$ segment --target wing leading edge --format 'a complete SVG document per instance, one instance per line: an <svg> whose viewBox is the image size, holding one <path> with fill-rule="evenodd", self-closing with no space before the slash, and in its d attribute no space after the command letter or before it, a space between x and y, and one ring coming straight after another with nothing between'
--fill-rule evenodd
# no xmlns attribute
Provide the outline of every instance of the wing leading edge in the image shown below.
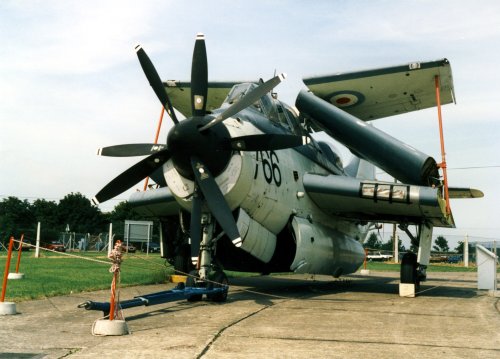
<svg viewBox="0 0 500 359"><path fill-rule="evenodd" d="M379 222L384 222L418 224L424 221L430 222L433 226L454 228L455 226L452 215L447 215L445 206L445 202L437 188L371 180L362 180L350 177L330 175L326 176L313 174L305 174L303 178L304 187L311 199L323 210L329 214L351 219Z"/></svg>
<svg viewBox="0 0 500 359"><path fill-rule="evenodd" d="M129 199L129 202L137 212L146 216L150 216L157 217L178 215L180 208L169 188L165 187L156 189L133 193Z"/></svg>

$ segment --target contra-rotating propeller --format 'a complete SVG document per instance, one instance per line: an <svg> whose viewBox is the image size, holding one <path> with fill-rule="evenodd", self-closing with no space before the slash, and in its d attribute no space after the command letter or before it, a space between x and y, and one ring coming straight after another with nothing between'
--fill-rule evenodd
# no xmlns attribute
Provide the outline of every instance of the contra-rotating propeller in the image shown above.
<svg viewBox="0 0 500 359"><path fill-rule="evenodd" d="M232 212L215 180L228 164L234 150L241 151L268 151L299 146L303 144L300 136L277 134L265 134L231 137L227 129L221 122L251 105L270 91L286 77L282 73L247 93L244 97L216 116L207 113L206 108L208 88L208 68L204 34L197 34L193 55L191 77L191 97L192 117L179 122L175 116L174 109L161 80L149 57L141 46L136 47L137 55L142 68L149 82L160 101L175 124L167 136L167 145L163 145L143 143L139 144L129 144L106 147L99 150L98 154L105 156L122 157L149 155L116 177L97 193L93 200L95 204L108 200L125 191L144 178L148 177L171 158L174 166L181 175L196 182L193 196L190 231L192 247L192 254L198 255L201 232L200 228L203 199L209 210L227 236L237 245L241 245L241 239Z"/></svg>

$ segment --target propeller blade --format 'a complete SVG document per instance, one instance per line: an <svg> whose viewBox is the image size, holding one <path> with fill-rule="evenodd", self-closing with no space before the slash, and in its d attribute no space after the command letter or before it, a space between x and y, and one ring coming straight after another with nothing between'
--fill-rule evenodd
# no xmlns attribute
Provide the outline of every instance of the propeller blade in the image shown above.
<svg viewBox="0 0 500 359"><path fill-rule="evenodd" d="M206 106L208 87L208 70L206 49L205 42L205 37L202 33L197 34L193 55L191 75L191 95L192 115L203 117L206 113Z"/></svg>
<svg viewBox="0 0 500 359"><path fill-rule="evenodd" d="M112 198L120 194L134 185L146 177L147 177L158 168L162 166L170 157L170 152L166 149L149 156L128 169L116 177L97 193L92 202L96 205Z"/></svg>
<svg viewBox="0 0 500 359"><path fill-rule="evenodd" d="M275 77L260 85L256 88L249 92L241 99L237 102L232 105L223 112L216 117L206 125L200 128L200 132L201 131L205 130L230 117L236 114L254 103L270 91L280 83L286 78L286 74L283 73Z"/></svg>
<svg viewBox="0 0 500 359"><path fill-rule="evenodd" d="M198 257L200 249L201 235L201 215L202 195L199 191L198 185L196 185L193 193L192 204L191 218L190 227L191 249L191 257L193 258Z"/></svg>
<svg viewBox="0 0 500 359"><path fill-rule="evenodd" d="M135 48L139 61L144 72L149 82L155 93L170 117L175 124L179 122L175 114L173 107L167 94L164 85L153 64L141 45L137 45Z"/></svg>
<svg viewBox="0 0 500 359"><path fill-rule="evenodd" d="M283 149L297 147L304 144L301 136L280 134L260 134L258 135L250 135L237 137L230 139L230 148L234 150L253 151L266 151Z"/></svg>
<svg viewBox="0 0 500 359"><path fill-rule="evenodd" d="M191 156L191 165L197 182L207 202L207 206L228 237L236 244L242 241L231 211L227 203L214 178L208 169L196 156Z"/></svg>
<svg viewBox="0 0 500 359"><path fill-rule="evenodd" d="M143 143L138 144L125 144L105 147L98 149L97 154L101 156L118 157L124 157L143 156L152 154L160 151L166 148L166 145L159 144Z"/></svg>

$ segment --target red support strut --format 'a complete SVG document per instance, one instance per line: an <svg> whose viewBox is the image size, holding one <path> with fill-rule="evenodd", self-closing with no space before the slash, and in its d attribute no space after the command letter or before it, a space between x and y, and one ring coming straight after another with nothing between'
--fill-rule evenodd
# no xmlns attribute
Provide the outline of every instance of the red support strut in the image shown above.
<svg viewBox="0 0 500 359"><path fill-rule="evenodd" d="M7 282L8 278L10 265L12 254L14 239L15 238L11 237L9 242L7 260L6 262L4 275L1 294L0 298L0 302L4 302L6 293Z"/></svg>
<svg viewBox="0 0 500 359"><path fill-rule="evenodd" d="M155 137L154 144L157 144L161 128L162 124L163 117L165 112L165 108L163 106L162 108L159 120ZM148 176L145 181L144 187L144 191L146 191L148 186L149 178Z"/></svg>
<svg viewBox="0 0 500 359"><path fill-rule="evenodd" d="M447 168L445 155L445 151L443 130L441 109L440 94L440 88L439 84L440 82L439 75L436 75L435 78L436 102L438 113L439 127L441 150L442 162L437 166L443 170L444 195L446 202L446 211L448 215L451 214L451 211L449 199L448 185L447 172Z"/></svg>
<svg viewBox="0 0 500 359"><path fill-rule="evenodd" d="M16 266L15 273L19 273L20 262L21 258L22 250L24 235L22 233L19 245L18 255L17 260Z"/></svg>

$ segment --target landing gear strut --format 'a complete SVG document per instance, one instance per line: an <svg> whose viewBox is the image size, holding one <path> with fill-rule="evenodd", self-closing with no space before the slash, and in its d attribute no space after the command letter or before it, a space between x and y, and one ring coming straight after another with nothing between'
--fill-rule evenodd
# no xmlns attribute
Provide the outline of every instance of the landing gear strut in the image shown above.
<svg viewBox="0 0 500 359"><path fill-rule="evenodd" d="M413 242L418 243L418 256L414 253L410 252L406 253L402 258L400 274L400 295L414 297L420 285L420 282L426 280L426 270L430 260L430 255L432 239L432 234L433 226L427 223L423 223L418 226L417 238L414 238L408 230L407 225L402 228L408 233Z"/></svg>
<svg viewBox="0 0 500 359"><path fill-rule="evenodd" d="M190 272L186 282L186 287L204 288L211 289L227 287L228 283L227 277L221 269L213 264L213 254L215 253L216 239L214 239L214 224L213 219L210 213L204 213L201 218L202 238L200 245L200 253L199 257L198 270L194 270ZM207 294L207 299L216 302L224 302L227 298L227 290L211 294ZM187 301L200 301L202 298L202 294L198 294L190 297Z"/></svg>

